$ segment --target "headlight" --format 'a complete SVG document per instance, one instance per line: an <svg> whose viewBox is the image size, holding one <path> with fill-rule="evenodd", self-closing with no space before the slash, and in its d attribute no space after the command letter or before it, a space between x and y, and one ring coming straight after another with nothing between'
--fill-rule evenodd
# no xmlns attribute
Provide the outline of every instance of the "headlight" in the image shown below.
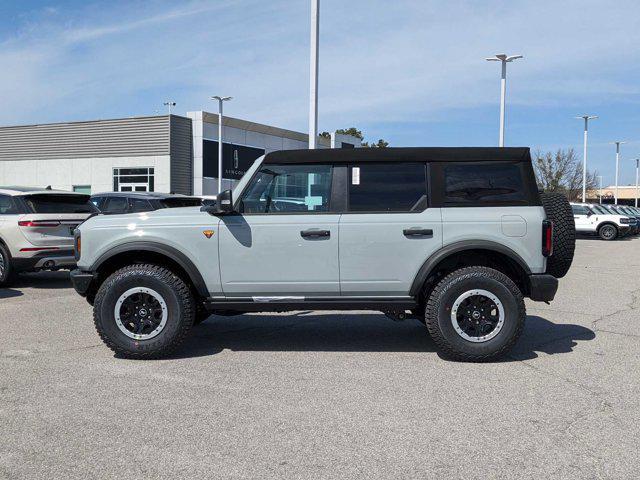
<svg viewBox="0 0 640 480"><path fill-rule="evenodd" d="M628 224L630 223L630 219L625 217L624 217L620 219L620 223L623 224Z"/></svg>

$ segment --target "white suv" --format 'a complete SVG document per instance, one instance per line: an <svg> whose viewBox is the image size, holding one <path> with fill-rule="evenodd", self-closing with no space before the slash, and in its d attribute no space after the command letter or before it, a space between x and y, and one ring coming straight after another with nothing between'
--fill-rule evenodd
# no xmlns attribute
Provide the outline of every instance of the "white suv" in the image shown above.
<svg viewBox="0 0 640 480"><path fill-rule="evenodd" d="M73 267L75 263L73 248L73 235L75 228L99 210L89 202L89 195L38 188L12 187L0 187L0 286L8 286L14 274L25 271L54 270Z"/></svg>
<svg viewBox="0 0 640 480"><path fill-rule="evenodd" d="M576 230L578 233L591 234L596 234L604 240L613 240L628 233L636 219L631 219L626 216L615 214L610 211L601 205L572 203L571 206L573 211Z"/></svg>

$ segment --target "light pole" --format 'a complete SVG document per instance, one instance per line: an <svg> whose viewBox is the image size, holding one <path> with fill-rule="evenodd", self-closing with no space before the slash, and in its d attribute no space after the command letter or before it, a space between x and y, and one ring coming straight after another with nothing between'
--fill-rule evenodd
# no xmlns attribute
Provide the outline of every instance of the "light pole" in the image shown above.
<svg viewBox="0 0 640 480"><path fill-rule="evenodd" d="M639 176L640 158L636 158L636 188L635 203L635 207L638 207L639 186Z"/></svg>
<svg viewBox="0 0 640 480"><path fill-rule="evenodd" d="M500 114L499 147L504 147L505 119L506 88L506 64L515 60L524 57L521 55L516 55L508 56L505 54L497 54L493 57L486 58L487 61L501 61L501 89Z"/></svg>
<svg viewBox="0 0 640 480"><path fill-rule="evenodd" d="M218 101L219 111L218 120L219 124L218 133L218 195L222 190L223 159L223 102L231 100L234 97L226 96L212 96L210 99Z"/></svg>
<svg viewBox="0 0 640 480"><path fill-rule="evenodd" d="M584 121L584 132L583 155L583 178L582 199L582 203L586 203L586 193L587 171L587 151L588 129L588 121L593 119L597 119L599 116L587 115L581 115L574 118L583 119Z"/></svg>
<svg viewBox="0 0 640 480"><path fill-rule="evenodd" d="M614 202L617 206L618 202L618 198L619 172L620 145L627 142L621 141L610 142L616 145L616 152L615 175L615 189Z"/></svg>
<svg viewBox="0 0 640 480"><path fill-rule="evenodd" d="M176 106L176 102L172 101L167 101L162 104L167 107L168 107L169 115L173 114L172 113L172 108Z"/></svg>
<svg viewBox="0 0 640 480"><path fill-rule="evenodd" d="M599 202L601 205L602 201L602 176L598 176L597 178L599 179L599 192L598 197L599 195Z"/></svg>
<svg viewBox="0 0 640 480"><path fill-rule="evenodd" d="M319 56L319 0L311 0L311 17L310 50L310 100L309 123L309 149L316 149L318 130L318 78Z"/></svg>

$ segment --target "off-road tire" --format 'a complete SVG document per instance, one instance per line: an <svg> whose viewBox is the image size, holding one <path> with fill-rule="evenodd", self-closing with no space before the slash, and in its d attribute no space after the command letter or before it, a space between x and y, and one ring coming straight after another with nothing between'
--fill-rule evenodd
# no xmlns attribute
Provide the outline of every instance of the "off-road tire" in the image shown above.
<svg viewBox="0 0 640 480"><path fill-rule="evenodd" d="M551 193L545 193L540 196L548 220L553 221L553 254L547 258L547 265L546 272L551 275L557 278L561 278L565 276L569 270L574 256L576 237L575 223L571 206L568 200L563 194Z"/></svg>
<svg viewBox="0 0 640 480"><path fill-rule="evenodd" d="M0 287L8 287L12 284L15 279L16 273L12 265L11 255L8 250L4 244L0 243L0 255L2 258L4 268L2 273L0 273Z"/></svg>
<svg viewBox="0 0 640 480"><path fill-rule="evenodd" d="M616 226L612 224L606 224L598 227L598 235L602 240L609 241L614 240L619 237L619 232Z"/></svg>
<svg viewBox="0 0 640 480"><path fill-rule="evenodd" d="M193 325L195 313L195 302L190 289L181 278L168 269L152 264L135 264L121 268L108 277L99 288L94 301L94 321L97 332L106 345L119 356L132 359L152 359L165 357L173 353L182 342ZM160 295L166 304L168 312L167 324L158 335L147 340L136 340L125 335L116 324L114 311L117 300L126 290L137 287L146 287L152 289Z"/></svg>
<svg viewBox="0 0 640 480"><path fill-rule="evenodd" d="M503 273L488 267L472 266L453 271L441 280L432 291L428 299L425 311L425 323L432 338L445 356L458 361L481 362L493 360L503 355L511 349L522 333L525 324L526 312L523 295L515 283ZM505 311L504 323L498 334L489 340L479 343L468 341L457 333L451 321L451 309L456 299L463 293L475 289L487 290L499 299Z"/></svg>

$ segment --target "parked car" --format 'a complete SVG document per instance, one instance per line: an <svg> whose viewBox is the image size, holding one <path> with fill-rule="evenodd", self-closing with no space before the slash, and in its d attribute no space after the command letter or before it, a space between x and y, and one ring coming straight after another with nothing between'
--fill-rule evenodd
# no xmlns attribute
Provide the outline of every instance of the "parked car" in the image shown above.
<svg viewBox="0 0 640 480"><path fill-rule="evenodd" d="M613 215L617 215L623 218L627 218L629 221L629 228L626 233L628 235L632 235L635 231L638 223L634 215L630 215L619 209L617 205L603 204L598 205L599 208L608 212Z"/></svg>
<svg viewBox="0 0 640 480"><path fill-rule="evenodd" d="M477 362L499 357L512 347L522 332L526 316L524 296L536 301L552 301L558 288L558 279L566 274L572 262L575 243L574 219L567 198L558 194L539 195L528 148L389 148L379 149L276 151L258 159L233 190L222 191L215 206L181 210L179 215L168 209L134 217L98 216L81 225L76 236L79 267L71 274L75 289L93 305L95 326L103 342L120 355L131 358L156 358L170 354L181 342L192 326L212 314L229 314L253 311L328 310L380 310L397 321L411 316L422 321L440 349L452 358Z"/></svg>
<svg viewBox="0 0 640 480"><path fill-rule="evenodd" d="M576 231L582 234L593 234L597 235L604 240L613 240L629 233L631 226L629 218L618 213L610 211L602 205L591 204L571 203L574 218Z"/></svg>
<svg viewBox="0 0 640 480"><path fill-rule="evenodd" d="M69 269L76 265L73 251L73 233L76 227L98 211L89 200L89 195L41 188L12 187L0 187L0 286L9 286L16 273L29 271Z"/></svg>
<svg viewBox="0 0 640 480"><path fill-rule="evenodd" d="M622 212L622 214L626 215L635 220L635 225L633 229L632 234L637 235L640 233L640 213L632 207L622 205L624 206L618 206L618 210Z"/></svg>
<svg viewBox="0 0 640 480"><path fill-rule="evenodd" d="M154 192L109 192L92 195L91 200L96 207L104 214L122 214L147 212L167 208L189 207L202 205L202 199L198 197L192 197L175 194L169 194Z"/></svg>

